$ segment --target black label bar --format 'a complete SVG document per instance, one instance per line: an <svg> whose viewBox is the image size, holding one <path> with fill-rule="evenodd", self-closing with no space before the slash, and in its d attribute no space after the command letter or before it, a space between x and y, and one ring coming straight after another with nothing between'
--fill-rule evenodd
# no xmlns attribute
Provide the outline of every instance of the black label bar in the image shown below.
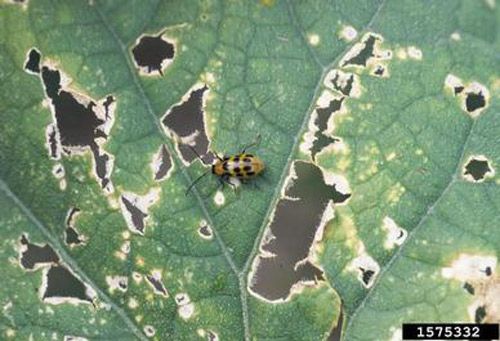
<svg viewBox="0 0 500 341"><path fill-rule="evenodd" d="M499 340L499 324L468 324L464 323L448 324L422 323L404 323L402 327L402 336L403 340L474 340Z"/></svg>

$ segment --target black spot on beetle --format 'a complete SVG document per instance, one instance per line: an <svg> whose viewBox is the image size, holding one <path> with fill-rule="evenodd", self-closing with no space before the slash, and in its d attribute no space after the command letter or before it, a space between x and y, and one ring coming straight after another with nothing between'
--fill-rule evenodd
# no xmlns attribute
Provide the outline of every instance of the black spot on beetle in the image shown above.
<svg viewBox="0 0 500 341"><path fill-rule="evenodd" d="M463 286L463 287L469 294L473 295L475 294L475 290L473 286L470 283L466 282L465 282Z"/></svg>
<svg viewBox="0 0 500 341"><path fill-rule="evenodd" d="M240 173L241 171L240 167L235 167L234 170L235 173Z"/></svg>
<svg viewBox="0 0 500 341"><path fill-rule="evenodd" d="M474 180L477 181L484 179L485 175L490 172L492 172L492 170L487 160L482 160L473 158L466 164L465 169L464 175L471 175Z"/></svg>
<svg viewBox="0 0 500 341"><path fill-rule="evenodd" d="M243 170L246 172L248 172L253 168L249 165L245 166L244 165Z"/></svg>
<svg viewBox="0 0 500 341"><path fill-rule="evenodd" d="M173 44L163 39L161 34L157 36L143 36L139 41L137 45L131 50L135 61L138 66L147 68L148 73L157 72L163 75L162 68L162 64L167 60L172 60L174 57L175 49Z"/></svg>

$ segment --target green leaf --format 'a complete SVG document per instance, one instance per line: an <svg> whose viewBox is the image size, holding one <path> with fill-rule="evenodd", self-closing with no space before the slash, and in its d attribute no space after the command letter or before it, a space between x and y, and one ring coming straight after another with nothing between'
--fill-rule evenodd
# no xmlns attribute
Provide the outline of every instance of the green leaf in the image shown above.
<svg viewBox="0 0 500 341"><path fill-rule="evenodd" d="M4 1L0 3L0 215L2 275L0 293L2 338L47 340L63 338L188 340L218 338L222 340L319 340L341 331L343 340L401 339L401 322L498 322L498 277L500 192L498 174L500 162L499 9L494 1L215 1ZM266 163L264 175L238 187L220 189L216 176L206 176L184 195L191 182L210 168L183 160L189 152L165 122L203 84L209 89L203 93L204 121L195 137L197 152L207 154L201 145L205 133L215 154L236 154L260 134L261 142L251 150ZM173 58L161 68L137 67L132 51L143 35L162 38L175 49ZM164 155L163 176L153 160ZM283 216L293 217L286 225L276 223ZM265 263L272 270L261 276Z"/></svg>

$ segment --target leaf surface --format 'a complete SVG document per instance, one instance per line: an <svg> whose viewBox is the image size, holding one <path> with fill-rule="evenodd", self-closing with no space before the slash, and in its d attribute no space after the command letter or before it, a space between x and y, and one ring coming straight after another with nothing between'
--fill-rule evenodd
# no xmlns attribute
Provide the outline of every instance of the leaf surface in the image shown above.
<svg viewBox="0 0 500 341"><path fill-rule="evenodd" d="M402 321L473 321L478 307L486 307L485 321L498 321L491 298L498 285L497 261L500 241L496 232L500 203L497 171L500 163L499 62L499 11L494 2L440 1L260 1L30 1L25 4L0 3L0 119L0 226L3 236L0 252L4 270L0 300L3 310L0 329L5 338L64 339L65 335L97 339L133 339L190 340L217 336L221 340L326 340L343 315L342 340L398 339ZM333 205L334 217L327 222L322 235L312 243L308 259L324 272L324 280L296 286L282 304L267 302L249 289L263 241L290 180L289 175L298 160L316 164L326 175L335 174L336 190L352 194L347 201ZM265 176L235 189L224 185L222 206L217 204L218 180L213 176L203 178L186 197L186 188L207 169L198 161L186 165L178 142L164 125L165 114L186 100L197 84L206 85L204 127L214 153L235 154L261 134L262 140L252 151L266 162ZM49 127L58 117L53 108L63 92L52 96L40 73L25 71L27 56L34 47L41 55L40 65L61 72L60 88L79 100L81 110L96 113L95 124L110 124L103 138L97 128L76 127L74 131L86 131L91 137L81 149L67 146L69 137L59 131L62 144L61 158L50 158ZM161 73L147 75L135 65L132 50L142 35L157 36L164 34L175 46L174 58ZM43 295L48 271L60 265L89 288L90 300L54 302ZM27 270L20 264L27 247L23 235L32 248L48 246L58 254L58 265L42 262ZM157 155L168 155L172 169L159 181L152 164ZM340 109L320 118L325 93L341 100ZM478 182L465 167L474 159L486 165ZM339 76L353 74L351 83L329 84L334 68ZM314 156L307 149L308 133L316 136ZM477 291L473 296L464 289L466 282ZM68 245L68 229L78 236ZM314 235L320 218L310 228ZM465 273L456 270L468 263Z"/></svg>

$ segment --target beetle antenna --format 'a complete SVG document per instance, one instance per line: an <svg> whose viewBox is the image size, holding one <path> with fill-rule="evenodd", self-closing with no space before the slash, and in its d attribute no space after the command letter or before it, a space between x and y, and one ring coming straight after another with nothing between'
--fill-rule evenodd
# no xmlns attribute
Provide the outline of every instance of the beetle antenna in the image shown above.
<svg viewBox="0 0 500 341"><path fill-rule="evenodd" d="M261 138L260 132L256 137L256 139L252 143L248 145L243 148L242 153L245 153L248 148L249 150L249 148L254 146L260 144Z"/></svg>
<svg viewBox="0 0 500 341"><path fill-rule="evenodd" d="M198 158L203 164L207 165L207 163L205 163L205 162L199 154L195 149L195 148L188 144L186 144L191 150Z"/></svg>
<svg viewBox="0 0 500 341"><path fill-rule="evenodd" d="M196 183L200 180L211 171L209 170L205 171L204 173L191 183L185 193L186 197L188 195L190 191Z"/></svg>

